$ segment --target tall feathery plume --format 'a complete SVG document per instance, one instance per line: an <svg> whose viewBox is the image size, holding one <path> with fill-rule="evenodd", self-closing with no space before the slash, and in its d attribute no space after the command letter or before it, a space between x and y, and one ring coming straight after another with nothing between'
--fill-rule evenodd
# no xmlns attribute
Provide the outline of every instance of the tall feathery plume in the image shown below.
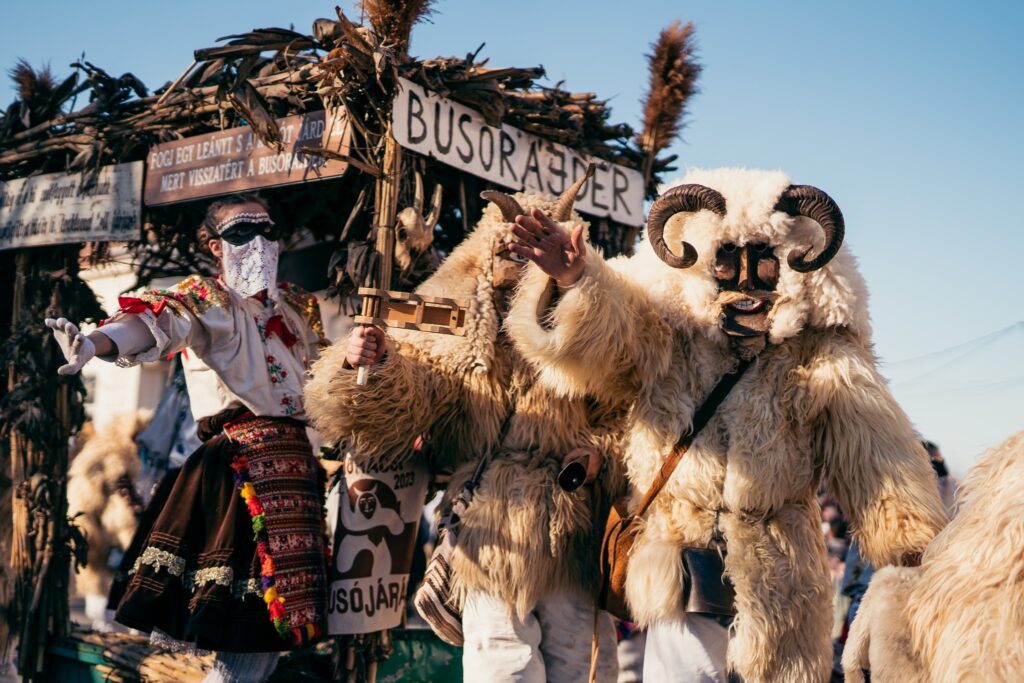
<svg viewBox="0 0 1024 683"><path fill-rule="evenodd" d="M658 40L652 47L652 52L649 56L650 86L644 102L644 124L639 143L645 153L644 170L645 183L649 182L657 155L674 142L682 130L686 104L690 97L697 92L696 83L702 69L695 56L694 28L691 21L681 27L681 21L677 20L660 32Z"/></svg>
<svg viewBox="0 0 1024 683"><path fill-rule="evenodd" d="M14 67L9 70L9 75L17 87L19 97L22 101L36 103L51 97L56 87L56 80L49 66L45 65L38 70L34 69L26 59L19 59Z"/></svg>
<svg viewBox="0 0 1024 683"><path fill-rule="evenodd" d="M415 24L431 15L433 0L360 0L357 7L363 13L377 35L382 40L392 40L399 43L399 48L403 51L408 50L408 43L412 28Z"/></svg>

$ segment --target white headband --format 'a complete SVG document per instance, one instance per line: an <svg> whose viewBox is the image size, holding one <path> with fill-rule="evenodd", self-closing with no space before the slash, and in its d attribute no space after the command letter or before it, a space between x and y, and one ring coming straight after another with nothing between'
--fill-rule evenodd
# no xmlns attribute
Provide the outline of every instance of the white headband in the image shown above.
<svg viewBox="0 0 1024 683"><path fill-rule="evenodd" d="M214 226L213 231L219 236L227 229L238 223L246 222L274 224L267 212L242 212L224 220Z"/></svg>

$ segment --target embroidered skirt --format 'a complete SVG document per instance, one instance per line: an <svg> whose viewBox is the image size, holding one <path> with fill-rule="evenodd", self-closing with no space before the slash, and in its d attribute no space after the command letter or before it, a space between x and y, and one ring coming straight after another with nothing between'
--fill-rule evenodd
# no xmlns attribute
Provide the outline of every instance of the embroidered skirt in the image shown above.
<svg viewBox="0 0 1024 683"><path fill-rule="evenodd" d="M157 631L199 649L233 652L277 652L305 644L322 635L325 611L327 554L324 533L324 475L313 455L302 424L286 418L268 418L236 413L218 424L224 431L206 440L181 469L135 558L116 616L117 622L146 632Z"/></svg>

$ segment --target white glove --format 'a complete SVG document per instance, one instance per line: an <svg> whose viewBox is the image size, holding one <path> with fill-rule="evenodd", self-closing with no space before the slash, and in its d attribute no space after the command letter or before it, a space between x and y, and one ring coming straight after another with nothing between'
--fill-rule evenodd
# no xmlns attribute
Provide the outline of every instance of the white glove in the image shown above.
<svg viewBox="0 0 1024 683"><path fill-rule="evenodd" d="M77 374L87 362L96 356L96 348L92 341L78 330L78 326L64 318L54 319L48 318L44 321L46 326L53 330L55 338L61 349L68 363L58 368L58 375L70 375Z"/></svg>

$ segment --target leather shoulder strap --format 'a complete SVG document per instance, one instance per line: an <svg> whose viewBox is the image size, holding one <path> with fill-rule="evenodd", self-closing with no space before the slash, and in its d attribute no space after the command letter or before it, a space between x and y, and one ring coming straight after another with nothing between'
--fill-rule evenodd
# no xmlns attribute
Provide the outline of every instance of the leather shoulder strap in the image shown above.
<svg viewBox="0 0 1024 683"><path fill-rule="evenodd" d="M479 461L473 475L467 483L468 487L473 491L478 486L487 467L493 455L494 450L501 447L510 425L512 419L515 413L514 406L506 416L500 428L499 433L495 442L491 444Z"/></svg>
<svg viewBox="0 0 1024 683"><path fill-rule="evenodd" d="M665 461L633 516L642 517L672 475L687 450L750 365L751 361L743 359L734 370L723 376L705 400L695 412L690 430L682 435Z"/></svg>

